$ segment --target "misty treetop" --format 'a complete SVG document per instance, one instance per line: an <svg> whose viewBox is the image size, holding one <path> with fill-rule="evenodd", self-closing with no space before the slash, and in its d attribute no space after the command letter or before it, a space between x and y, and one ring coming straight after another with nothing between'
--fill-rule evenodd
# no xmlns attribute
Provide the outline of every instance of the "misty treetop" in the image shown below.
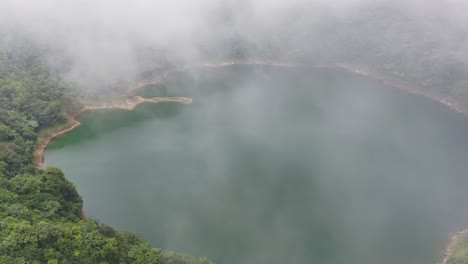
<svg viewBox="0 0 468 264"><path fill-rule="evenodd" d="M19 173L34 172L33 164L31 163L33 152L37 137L37 132L44 128L50 127L63 122L67 119L65 112L68 99L65 93L66 87L57 76L53 76L49 73L47 64L37 49L27 45L9 47L5 45L0 47L0 92L0 170L5 176L12 177Z"/></svg>

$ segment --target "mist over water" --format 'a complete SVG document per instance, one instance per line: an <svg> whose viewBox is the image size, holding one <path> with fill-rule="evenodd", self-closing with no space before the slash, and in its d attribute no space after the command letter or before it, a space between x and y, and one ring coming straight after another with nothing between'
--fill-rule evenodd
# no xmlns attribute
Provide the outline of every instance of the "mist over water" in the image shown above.
<svg viewBox="0 0 468 264"><path fill-rule="evenodd" d="M443 76L446 71L458 73L450 67L463 68L468 63L466 14L468 3L458 0L304 0L281 1L277 0L193 0L156 1L144 0L83 0L73 1L51 0L34 1L30 0L1 0L0 5L0 47L16 47L28 43L39 47L48 57L47 62L53 72L57 72L82 95L93 97L107 95L109 91L141 79L145 74L162 71L169 66L178 66L203 62L236 59L266 59L290 62L324 63L331 62L362 63L370 67L382 64L399 67L383 69L388 73L395 71L412 73L424 81L430 78L433 72ZM435 82L434 86L444 85ZM454 77L448 74L447 79Z"/></svg>
<svg viewBox="0 0 468 264"><path fill-rule="evenodd" d="M82 126L55 141L46 153L46 165L60 166L84 198L86 215L122 230L136 232L157 247L208 257L222 264L295 263L348 264L352 263L409 264L435 263L441 258L449 233L458 230L468 222L467 185L468 123L465 118L438 104L357 76L338 71L309 68L295 69L257 66L232 66L215 69L197 69L184 73L173 74L162 84L139 91L144 96L184 96L194 98L191 105L168 103L139 105L134 111L113 110L87 113L81 117Z"/></svg>

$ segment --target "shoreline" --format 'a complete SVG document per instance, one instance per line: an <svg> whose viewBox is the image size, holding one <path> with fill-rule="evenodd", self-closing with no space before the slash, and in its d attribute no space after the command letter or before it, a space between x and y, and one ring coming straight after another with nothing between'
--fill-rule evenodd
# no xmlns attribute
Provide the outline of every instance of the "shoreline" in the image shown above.
<svg viewBox="0 0 468 264"><path fill-rule="evenodd" d="M124 94L131 97L123 102L110 104L96 105L91 105L85 106L80 110L70 116L72 123L60 129L51 135L46 137L42 142L38 142L35 153L36 166L39 168L43 168L44 164L44 154L49 144L57 138L73 130L81 124L77 119L81 115L86 112L90 111L110 109L117 109L132 110L140 104L145 103L174 102L186 104L192 104L192 98L182 97L163 97L145 98L133 95L136 90L148 85L155 85L160 83L171 74L179 72L183 72L195 68L214 68L225 67L235 65L265 65L279 67L294 67L298 66L295 64L263 60L249 60L241 61L233 60L231 61L205 63L189 65L178 68L168 70L161 73L154 77L141 81L127 89Z"/></svg>
<svg viewBox="0 0 468 264"><path fill-rule="evenodd" d="M139 82L125 91L124 94L131 97L123 102L117 103L92 106L84 106L82 109L70 116L72 123L49 136L42 142L38 142L38 149L36 153L36 163L39 168L43 168L44 164L44 154L49 144L57 138L73 130L81 124L77 119L81 115L86 112L90 111L110 109L122 109L131 111L140 104L145 103L174 102L186 104L191 104L193 99L184 97L163 97L145 98L133 95L134 91L149 85L156 85L162 82L171 74L186 71L195 68L216 68L237 65L261 65L292 68L294 67L309 66L307 65L263 60L232 60L234 61L215 62L190 65L168 70L161 73L154 77ZM443 105L451 110L468 118L468 110L455 100L438 95L425 91L422 87L403 80L380 73L372 71L366 67L344 63L338 63L334 64L322 64L308 65L317 68L342 70L351 74L359 75L382 83L396 89L416 95L420 96ZM439 264L446 264L453 254L456 244L461 236L468 233L468 227L450 236L450 241L443 254L443 260Z"/></svg>
<svg viewBox="0 0 468 264"><path fill-rule="evenodd" d="M38 168L43 168L44 164L44 154L48 146L52 141L61 136L73 130L82 124L76 119L81 115L89 111L119 109L132 111L135 107L141 104L146 103L172 102L186 104L192 104L192 98L180 97L163 97L145 98L138 96L133 96L133 97L124 101L124 102L107 105L86 106L77 112L70 116L72 123L47 137L45 141L39 144L36 156L36 163Z"/></svg>
<svg viewBox="0 0 468 264"><path fill-rule="evenodd" d="M444 257L441 263L439 264L447 264L449 259L452 257L455 251L455 248L461 236L462 236L468 233L468 227L464 227L466 228L458 232L451 236L449 244L444 252Z"/></svg>
<svg viewBox="0 0 468 264"><path fill-rule="evenodd" d="M416 95L421 96L429 100L434 101L441 104L458 113L468 117L468 110L462 106L456 101L450 98L447 98L440 95L437 95L431 92L424 91L422 87L400 79L398 78L387 76L383 74L376 72L372 71L365 67L350 64L342 63L331 65L319 65L318 68L331 68L340 69L350 73L355 74L381 82L385 85Z"/></svg>
<svg viewBox="0 0 468 264"><path fill-rule="evenodd" d="M240 61L242 60L231 60L233 61L212 62L188 65L181 67L168 70L148 79L141 81L127 89L126 94L132 94L137 90L145 86L151 85L155 85L159 84L166 78L171 74L185 72L191 69L198 68L215 68L226 67L236 65L261 65L279 67L285 67L289 68L298 67L298 64L278 62L274 61L250 60Z"/></svg>

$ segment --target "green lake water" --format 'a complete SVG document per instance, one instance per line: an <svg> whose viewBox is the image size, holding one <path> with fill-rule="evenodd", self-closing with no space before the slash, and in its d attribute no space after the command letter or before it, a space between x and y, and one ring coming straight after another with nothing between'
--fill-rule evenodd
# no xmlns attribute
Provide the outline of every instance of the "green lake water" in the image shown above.
<svg viewBox="0 0 468 264"><path fill-rule="evenodd" d="M308 68L294 69L260 66L231 66L214 69L194 69L188 72L171 74L162 85L147 87L139 93L143 96L184 96L193 98L193 104L162 103L140 105L134 111L108 110L89 112L80 117L81 126L52 143L45 155L46 166L59 166L76 186L83 197L86 215L124 231L136 232L155 246L197 256L207 256L219 264L311 264L433 264L440 260L450 233L457 231L468 223L468 120L437 103L385 86L380 83L340 71Z"/></svg>

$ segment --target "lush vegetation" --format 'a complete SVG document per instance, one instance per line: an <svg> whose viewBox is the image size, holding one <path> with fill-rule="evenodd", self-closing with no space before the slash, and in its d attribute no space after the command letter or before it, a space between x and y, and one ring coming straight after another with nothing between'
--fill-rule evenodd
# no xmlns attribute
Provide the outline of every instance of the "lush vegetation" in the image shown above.
<svg viewBox="0 0 468 264"><path fill-rule="evenodd" d="M299 54L301 60L314 60L319 59L326 62L342 62L352 65L361 66L419 86L419 90L441 98L450 100L457 103L468 111L468 39L466 23L461 14L464 7L448 1L429 1L427 5L417 6L411 6L410 3L416 1L373 1L342 18L323 16L322 24L317 30L321 37L319 48L313 47L301 47L307 55ZM461 8L459 13L455 12L457 8Z"/></svg>
<svg viewBox="0 0 468 264"><path fill-rule="evenodd" d="M353 63L377 70L397 78L405 80L418 85L422 91L457 102L467 110L468 106L468 67L467 47L468 41L466 31L465 22L456 20L458 14L449 8L457 8L454 4L445 3L441 1L437 9L437 3L431 8L425 8L423 14L417 14L417 8L410 8L404 4L393 6L391 2L386 4L371 6L363 10L348 21L339 25L339 32L343 32L342 40L347 46L346 50L353 51L348 60Z"/></svg>
<svg viewBox="0 0 468 264"><path fill-rule="evenodd" d="M254 42L230 40L233 55L241 58L256 57L275 58L279 60L294 61L306 64L325 64L344 63L370 69L381 74L406 81L419 87L419 91L456 102L467 111L468 109L468 24L466 20L466 1L449 1L435 0L431 1L395 0L393 1L355 1L364 3L357 8L345 9L341 15L326 9L310 14L311 10L296 11L295 19L286 22L279 20L278 27L271 27L271 31L260 30Z"/></svg>
<svg viewBox="0 0 468 264"><path fill-rule="evenodd" d="M8 264L19 263L90 263L161 263L192 263L207 264L211 262L205 258L199 259L153 248L134 234L120 233L108 226L95 221L82 219L82 200L74 185L68 181L60 169L51 167L43 170L35 167L34 160L34 150L39 132L67 123L67 111L72 111L77 107L71 98L66 84L56 75L52 74L47 66L46 57L40 49L27 45L0 46L0 263Z"/></svg>
<svg viewBox="0 0 468 264"><path fill-rule="evenodd" d="M453 249L453 253L449 258L447 262L447 264L464 264L468 263L468 234L465 233L458 237Z"/></svg>

